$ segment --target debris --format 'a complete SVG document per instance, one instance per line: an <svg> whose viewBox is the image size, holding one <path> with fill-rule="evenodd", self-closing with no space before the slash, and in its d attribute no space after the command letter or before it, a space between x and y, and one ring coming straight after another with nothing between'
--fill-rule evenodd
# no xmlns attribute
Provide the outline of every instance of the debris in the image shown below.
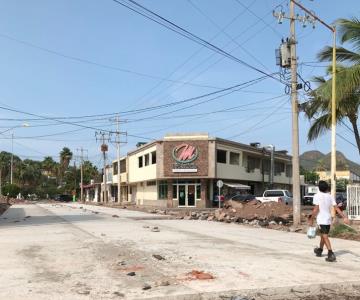
<svg viewBox="0 0 360 300"><path fill-rule="evenodd" d="M134 272L131 272L127 273L127 276L134 276L137 274Z"/></svg>
<svg viewBox="0 0 360 300"><path fill-rule="evenodd" d="M126 265L126 262L125 261L121 261L117 263L117 265L121 265L122 266Z"/></svg>
<svg viewBox="0 0 360 300"><path fill-rule="evenodd" d="M156 226L152 228L151 231L154 232L160 232L160 229Z"/></svg>
<svg viewBox="0 0 360 300"><path fill-rule="evenodd" d="M124 294L120 292L116 292L118 291L112 293L115 295L121 297L125 297L125 294Z"/></svg>
<svg viewBox="0 0 360 300"><path fill-rule="evenodd" d="M106 236L106 234L102 233L101 232L101 236Z"/></svg>
<svg viewBox="0 0 360 300"><path fill-rule="evenodd" d="M24 218L30 218L32 216L27 216Z"/></svg>
<svg viewBox="0 0 360 300"><path fill-rule="evenodd" d="M142 290L148 290L152 288L151 285L145 283L142 288Z"/></svg>
<svg viewBox="0 0 360 300"><path fill-rule="evenodd" d="M188 279L193 280L210 280L215 278L212 274L208 273L203 272L205 271L192 270L191 272L187 273Z"/></svg>
<svg viewBox="0 0 360 300"><path fill-rule="evenodd" d="M156 254L151 255L158 260L165 260L165 258L163 256Z"/></svg>
<svg viewBox="0 0 360 300"><path fill-rule="evenodd" d="M84 295L89 295L90 293L90 291L88 290L81 290L76 292L79 294Z"/></svg>
<svg viewBox="0 0 360 300"><path fill-rule="evenodd" d="M114 218L119 218L119 216L115 214L111 216Z"/></svg>
<svg viewBox="0 0 360 300"><path fill-rule="evenodd" d="M144 225L143 228L150 228L150 226L146 225Z"/></svg>
<svg viewBox="0 0 360 300"><path fill-rule="evenodd" d="M162 282L158 283L158 286L169 286L170 284L170 282L166 280L163 280L165 281L160 281Z"/></svg>

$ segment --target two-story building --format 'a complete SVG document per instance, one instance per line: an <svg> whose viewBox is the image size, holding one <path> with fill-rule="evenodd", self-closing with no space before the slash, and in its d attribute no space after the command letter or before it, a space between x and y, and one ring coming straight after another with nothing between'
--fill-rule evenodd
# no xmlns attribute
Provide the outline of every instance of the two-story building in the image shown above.
<svg viewBox="0 0 360 300"><path fill-rule="evenodd" d="M267 187L269 181L270 161L270 154L261 148L223 139L210 137L206 134L175 134L167 135L163 138L140 146L133 151L129 152L124 164L126 168L121 180L124 187L124 194L127 190L127 200L140 205L167 207L211 207L213 199L217 192L216 183L220 178L224 183L223 193L234 193L237 188L243 186L248 186L251 194L260 195ZM291 189L291 157L284 152L275 152L274 179L274 188Z"/></svg>

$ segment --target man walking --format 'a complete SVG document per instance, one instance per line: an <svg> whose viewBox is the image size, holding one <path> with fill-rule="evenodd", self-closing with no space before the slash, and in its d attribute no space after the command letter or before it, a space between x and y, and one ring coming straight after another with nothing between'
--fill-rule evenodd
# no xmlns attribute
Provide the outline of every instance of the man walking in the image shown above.
<svg viewBox="0 0 360 300"><path fill-rule="evenodd" d="M334 210L338 212L338 214L344 218L344 223L348 224L350 222L346 216L337 206L335 199L328 193L329 189L327 182L323 181L319 181L319 192L314 195L313 202L314 206L312 213L309 223L311 227L312 226L316 215L318 225L320 230L321 237L320 242L320 246L314 249L315 256L321 257L322 255L324 244L328 250L328 255L325 261L332 262L336 261L336 257L332 250L331 244L328 236L330 229L332 221L332 211Z"/></svg>

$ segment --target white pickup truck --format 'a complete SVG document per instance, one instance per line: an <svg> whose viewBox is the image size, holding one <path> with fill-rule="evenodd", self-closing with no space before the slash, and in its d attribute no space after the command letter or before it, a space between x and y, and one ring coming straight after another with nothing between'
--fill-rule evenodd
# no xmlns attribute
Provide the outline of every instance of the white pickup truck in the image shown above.
<svg viewBox="0 0 360 300"><path fill-rule="evenodd" d="M292 204L293 200L292 198L292 194L287 190L282 190L278 189L280 190L265 190L263 194L263 197L256 197L256 199L262 202L271 202L269 201L281 202L287 204Z"/></svg>

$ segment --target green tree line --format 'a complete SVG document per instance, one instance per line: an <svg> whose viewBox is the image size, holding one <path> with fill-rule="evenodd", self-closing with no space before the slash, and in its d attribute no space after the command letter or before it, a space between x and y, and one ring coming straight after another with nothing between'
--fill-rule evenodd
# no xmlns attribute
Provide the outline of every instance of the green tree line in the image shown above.
<svg viewBox="0 0 360 300"><path fill-rule="evenodd" d="M80 192L80 183L81 177L80 170L80 166L70 165L70 163L73 158L73 154L69 148L65 147L59 152L60 161L58 162L49 156L45 157L42 161L27 159L22 160L21 158L15 155L13 157L13 184L10 184L11 168L11 153L4 151L0 152L0 164L2 195L13 197L20 193L25 197L29 195L35 195L39 198L51 198L58 194L71 194L75 191L78 195ZM100 175L98 169L89 160L83 161L83 184L89 184L91 179L98 180Z"/></svg>

